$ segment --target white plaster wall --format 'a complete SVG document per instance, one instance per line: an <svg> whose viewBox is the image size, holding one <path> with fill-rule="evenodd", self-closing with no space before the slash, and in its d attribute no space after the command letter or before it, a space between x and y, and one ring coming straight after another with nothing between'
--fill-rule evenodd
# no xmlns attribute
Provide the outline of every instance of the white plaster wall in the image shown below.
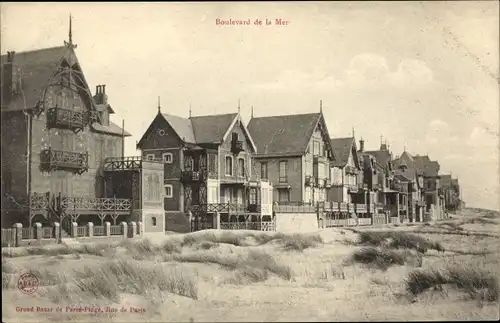
<svg viewBox="0 0 500 323"><path fill-rule="evenodd" d="M317 231L319 227L316 213L277 213L275 217L276 221L276 231L279 232L291 233L298 232L310 232Z"/></svg>

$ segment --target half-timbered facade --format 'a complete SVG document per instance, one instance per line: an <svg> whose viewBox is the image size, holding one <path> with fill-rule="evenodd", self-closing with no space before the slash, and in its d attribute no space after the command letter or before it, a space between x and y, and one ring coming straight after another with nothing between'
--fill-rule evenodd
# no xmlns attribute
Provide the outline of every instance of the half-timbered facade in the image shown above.
<svg viewBox="0 0 500 323"><path fill-rule="evenodd" d="M261 178L266 178L272 183L274 190L274 199L278 204L310 203L323 202L327 200L327 188L330 183L330 176L329 172L330 162L334 160L333 152L328 131L322 112L319 113L252 118L249 123L248 128L257 147L257 153L254 157L255 168Z"/></svg>
<svg viewBox="0 0 500 323"><path fill-rule="evenodd" d="M195 219L194 230L202 228L204 224L212 223L211 218L215 213L219 214L221 223L236 222L258 222L263 219L269 221L272 214L272 190L266 180L261 180L252 169L252 155L257 151L252 138L243 122L239 113L184 118L162 113L158 107L158 113L136 147L141 150L143 158L150 160L158 160L164 162L164 202L165 212L180 213L191 212Z"/></svg>

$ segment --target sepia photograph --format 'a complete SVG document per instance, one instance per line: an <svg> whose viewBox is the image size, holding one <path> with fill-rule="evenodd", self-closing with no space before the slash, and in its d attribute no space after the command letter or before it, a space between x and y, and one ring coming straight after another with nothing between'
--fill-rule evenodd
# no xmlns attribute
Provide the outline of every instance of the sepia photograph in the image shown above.
<svg viewBox="0 0 500 323"><path fill-rule="evenodd" d="M476 321L500 320L500 152L499 1L122 2L4 2L0 3L1 61L1 166L2 322L255 322Z"/></svg>

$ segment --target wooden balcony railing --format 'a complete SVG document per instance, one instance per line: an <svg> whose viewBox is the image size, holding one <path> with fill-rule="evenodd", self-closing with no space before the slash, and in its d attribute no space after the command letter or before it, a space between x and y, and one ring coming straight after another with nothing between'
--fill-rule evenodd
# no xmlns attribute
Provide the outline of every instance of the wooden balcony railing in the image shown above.
<svg viewBox="0 0 500 323"><path fill-rule="evenodd" d="M367 205L365 204L355 204L355 212L358 213L366 213L367 211Z"/></svg>
<svg viewBox="0 0 500 323"><path fill-rule="evenodd" d="M88 170L89 166L88 161L88 152L83 153L67 151L59 150L55 150L50 148L41 151L41 165L44 169L49 171L51 170L66 169L74 171L80 174Z"/></svg>
<svg viewBox="0 0 500 323"><path fill-rule="evenodd" d="M181 178L182 182L187 184L192 183L200 183L204 182L207 178L207 172L203 170L197 171L188 170L186 171L182 171L182 175Z"/></svg>
<svg viewBox="0 0 500 323"><path fill-rule="evenodd" d="M353 175L357 175L358 173L358 169L356 167L350 166L346 166L345 168L346 174Z"/></svg>
<svg viewBox="0 0 500 323"><path fill-rule="evenodd" d="M70 129L74 131L79 131L83 130L88 123L89 118L87 111L82 111L66 109L58 107L48 108L47 119L49 128L61 128Z"/></svg>
<svg viewBox="0 0 500 323"><path fill-rule="evenodd" d="M358 190L358 185L356 184L350 184L352 185L348 185L348 192L351 193L357 193L359 189Z"/></svg>
<svg viewBox="0 0 500 323"><path fill-rule="evenodd" d="M131 206L132 204L130 199L106 198L77 197L61 197L59 200L59 207L66 210L87 211L127 211L131 210Z"/></svg>

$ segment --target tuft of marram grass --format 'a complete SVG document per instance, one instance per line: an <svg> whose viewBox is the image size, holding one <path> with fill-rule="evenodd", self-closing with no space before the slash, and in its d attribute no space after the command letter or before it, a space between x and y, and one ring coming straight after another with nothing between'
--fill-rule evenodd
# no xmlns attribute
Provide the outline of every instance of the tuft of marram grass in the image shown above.
<svg viewBox="0 0 500 323"><path fill-rule="evenodd" d="M323 240L319 234L294 234L290 235L286 235L281 239L285 249L287 250L302 251L308 248L315 247L318 245L323 243Z"/></svg>
<svg viewBox="0 0 500 323"><path fill-rule="evenodd" d="M267 272L272 273L286 280L290 280L293 275L289 266L280 264L269 254L259 250L249 250L247 254L243 255L199 252L186 254L173 254L168 260L180 262L205 263L211 263L220 265L231 270L243 272L251 272L252 269L247 268L255 268L259 270L263 270Z"/></svg>
<svg viewBox="0 0 500 323"><path fill-rule="evenodd" d="M422 257L420 253L415 255L408 251L404 250L376 249L378 248L369 247L368 248L364 248L353 253L352 257L352 261L372 266L385 271L390 267L395 265L399 265L401 266L407 263L419 267L422 265Z"/></svg>
<svg viewBox="0 0 500 323"><path fill-rule="evenodd" d="M119 292L141 295L149 295L154 290L164 291L192 298L197 300L197 284L193 278L188 276L180 271L172 269L168 270L160 266L146 267L132 260L119 259L114 261L109 261L98 267L92 268L88 268L83 278L76 278L76 284L80 291L96 298L103 298L115 301L119 301Z"/></svg>
<svg viewBox="0 0 500 323"><path fill-rule="evenodd" d="M376 246L386 246L396 248L414 249L421 253L425 253L427 250L432 249L439 251L445 251L444 247L440 243L431 241L418 235L397 231L365 231L363 232L359 232L360 238L360 244L366 244Z"/></svg>
<svg viewBox="0 0 500 323"><path fill-rule="evenodd" d="M407 289L412 295L417 295L433 287L439 287L445 284L449 284L467 293L472 297L481 296L482 300L493 302L499 300L500 285L498 276L482 269L471 267L459 266L461 267L451 267L445 270L440 271L435 269L419 270L411 272L406 280Z"/></svg>

